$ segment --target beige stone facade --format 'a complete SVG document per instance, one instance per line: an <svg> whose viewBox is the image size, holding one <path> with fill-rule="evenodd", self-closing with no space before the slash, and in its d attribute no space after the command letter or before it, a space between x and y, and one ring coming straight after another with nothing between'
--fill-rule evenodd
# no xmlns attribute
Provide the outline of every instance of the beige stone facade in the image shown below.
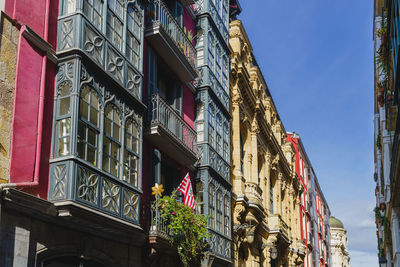
<svg viewBox="0 0 400 267"><path fill-rule="evenodd" d="M234 240L233 249L234 266L299 266L303 263L305 245L300 238L300 229L299 206L301 190L294 170L295 158L295 152L292 144L286 142L286 133L270 94L267 85L252 53L252 48L241 21L236 20L230 23L230 39L232 68L230 82L232 113L232 169L231 178L233 186L232 193L234 197L233 210ZM277 256L274 260L272 252L276 252Z"/></svg>
<svg viewBox="0 0 400 267"><path fill-rule="evenodd" d="M13 107L16 66L17 47L19 34L19 31L16 26L12 24L11 20L3 14L1 17L0 42L1 43L0 50L0 183L4 183L8 182L9 176L9 167L11 135L10 133L12 117Z"/></svg>

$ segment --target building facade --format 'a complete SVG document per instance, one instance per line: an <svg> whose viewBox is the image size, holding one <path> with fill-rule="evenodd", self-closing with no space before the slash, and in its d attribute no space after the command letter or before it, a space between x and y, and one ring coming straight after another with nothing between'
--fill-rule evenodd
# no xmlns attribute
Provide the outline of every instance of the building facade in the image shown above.
<svg viewBox="0 0 400 267"><path fill-rule="evenodd" d="M331 243L331 248L332 266L350 267L350 260L349 253L347 247L347 240L346 231L342 222L335 217L331 216L329 219L331 228L330 229Z"/></svg>
<svg viewBox="0 0 400 267"><path fill-rule="evenodd" d="M330 212L328 204L319 186L318 180L304 147L300 137L297 133L287 133L287 141L293 144L295 151L295 169L299 182L302 187L301 201L299 206L300 218L301 239L307 244L306 251L306 255L303 266L305 267L324 266L330 266L330 251L329 220Z"/></svg>
<svg viewBox="0 0 400 267"><path fill-rule="evenodd" d="M374 5L374 93L375 98L374 113L374 154L375 168L374 179L376 183L375 195L376 197L376 206L374 210L377 229L378 251L378 257L381 266L400 266L400 244L399 215L400 199L398 195L400 188L399 171L400 163L398 154L399 148L398 136L400 132L399 115L399 87L398 82L399 46L400 42L399 37L399 14L400 8L398 0L383 1L375 0Z"/></svg>
<svg viewBox="0 0 400 267"><path fill-rule="evenodd" d="M0 172L1 176L0 266L51 266L63 264L67 266L177 266L178 258L175 248L170 246L167 226L163 221L155 220L158 211L152 209L151 187L156 183L163 185L168 195L177 187L187 172L193 178L198 212L209 216L209 248L202 266L225 266L231 263L232 226L231 221L230 144L229 47L228 25L230 16L241 12L238 1L148 0L60 0L32 1L6 0L2 17L2 41L0 55L2 69L1 138Z"/></svg>
<svg viewBox="0 0 400 267"><path fill-rule="evenodd" d="M233 222L233 256L236 266L297 266L302 264L305 256L305 245L301 239L300 220L298 209L300 202L301 188L295 170L295 151L292 143L286 141L286 133L270 94L269 90L253 54L251 45L241 21L235 20L230 23L230 37L232 68L230 84L232 100L232 166Z"/></svg>

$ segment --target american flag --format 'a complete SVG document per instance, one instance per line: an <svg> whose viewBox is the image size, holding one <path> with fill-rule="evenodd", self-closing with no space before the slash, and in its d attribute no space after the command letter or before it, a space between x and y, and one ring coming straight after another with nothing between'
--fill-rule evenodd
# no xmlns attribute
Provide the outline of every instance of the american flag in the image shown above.
<svg viewBox="0 0 400 267"><path fill-rule="evenodd" d="M177 190L181 192L184 196L184 204L193 209L195 209L195 202L192 189L191 181L189 175L189 173L188 172L178 187Z"/></svg>

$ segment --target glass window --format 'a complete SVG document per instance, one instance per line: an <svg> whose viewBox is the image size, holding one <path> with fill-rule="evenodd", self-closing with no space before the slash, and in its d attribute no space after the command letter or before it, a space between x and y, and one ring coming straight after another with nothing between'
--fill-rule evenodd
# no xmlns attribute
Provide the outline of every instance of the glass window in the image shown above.
<svg viewBox="0 0 400 267"><path fill-rule="evenodd" d="M138 124L132 119L128 119L126 123L125 130L125 142L124 157L124 161L123 180L137 187L138 185L138 175L139 143L139 139L140 129Z"/></svg>
<svg viewBox="0 0 400 267"><path fill-rule="evenodd" d="M223 134L223 138L224 142L223 149L223 155L224 159L228 162L230 161L229 154L229 141L230 143L229 127L227 122L224 123Z"/></svg>
<svg viewBox="0 0 400 267"><path fill-rule="evenodd" d="M270 208L269 206L270 210L270 214L274 214L274 193L272 179L270 179L270 204L269 202L270 206L269 204Z"/></svg>
<svg viewBox="0 0 400 267"><path fill-rule="evenodd" d="M64 15L71 14L71 13L75 12L76 4L76 0L65 0L64 3L64 9L63 13Z"/></svg>
<svg viewBox="0 0 400 267"><path fill-rule="evenodd" d="M211 229L215 229L215 203L214 201L215 187L211 182L209 185L208 191L209 217L209 226Z"/></svg>
<svg viewBox="0 0 400 267"><path fill-rule="evenodd" d="M197 214L204 214L204 202L203 193L204 187L203 189L203 184L202 182L198 182L196 185L196 206Z"/></svg>
<svg viewBox="0 0 400 267"><path fill-rule="evenodd" d="M98 162L97 158L98 148L99 124L99 101L97 93L88 85L84 85L81 90L80 98L79 117L77 142L78 157L79 157L89 162L95 166L97 166Z"/></svg>
<svg viewBox="0 0 400 267"><path fill-rule="evenodd" d="M214 141L214 108L211 104L208 109L208 125L209 123L208 132L208 140L209 144L213 147L215 146Z"/></svg>
<svg viewBox="0 0 400 267"><path fill-rule="evenodd" d="M208 57L208 65L211 70L214 70L214 40L213 36L211 32L209 32L208 39L208 52L209 50Z"/></svg>
<svg viewBox="0 0 400 267"><path fill-rule="evenodd" d="M216 224L217 228L216 230L220 232L223 232L222 226L222 222L223 206L223 199L221 190L218 190L217 193L217 206L216 204L217 212Z"/></svg>
<svg viewBox="0 0 400 267"><path fill-rule="evenodd" d="M103 15L103 1L101 0L84 0L83 5L83 11L85 15L86 15L90 22L92 22L95 27L100 30L102 29Z"/></svg>
<svg viewBox="0 0 400 267"><path fill-rule="evenodd" d="M122 51L123 35L123 24L122 20L123 16L123 1L121 0L109 0L108 4L107 19L107 27L106 34L107 36L114 45L121 51Z"/></svg>
<svg viewBox="0 0 400 267"><path fill-rule="evenodd" d="M136 7L129 5L127 11L127 43L126 54L128 58L135 67L139 70L140 60L140 45L141 41L140 36L141 38L142 20L142 16L140 10Z"/></svg>
<svg viewBox="0 0 400 267"><path fill-rule="evenodd" d="M244 143L241 133L240 135L240 150L241 166L241 171L243 175L244 173Z"/></svg>
<svg viewBox="0 0 400 267"><path fill-rule="evenodd" d="M226 236L230 236L230 216L231 210L230 203L228 195L227 194L224 198L224 233Z"/></svg>
<svg viewBox="0 0 400 267"><path fill-rule="evenodd" d="M218 114L216 117L216 147L217 151L221 156L223 155L222 146L222 120L220 115Z"/></svg>
<svg viewBox="0 0 400 267"><path fill-rule="evenodd" d="M108 172L113 175L117 177L119 176L120 161L121 133L121 126L120 113L118 109L113 105L111 104L106 107L105 111L104 128L103 153L103 162L102 166L103 170Z"/></svg>
<svg viewBox="0 0 400 267"><path fill-rule="evenodd" d="M70 106L71 106L70 102L71 82L67 81L60 84L59 86L57 106L57 113L56 118L57 116L56 127L56 137L55 156L64 156L69 154L70 150L70 131L71 127L70 122Z"/></svg>
<svg viewBox="0 0 400 267"><path fill-rule="evenodd" d="M218 81L221 82L221 52L220 47L218 44L216 47L216 56L215 54L216 63L215 74Z"/></svg>

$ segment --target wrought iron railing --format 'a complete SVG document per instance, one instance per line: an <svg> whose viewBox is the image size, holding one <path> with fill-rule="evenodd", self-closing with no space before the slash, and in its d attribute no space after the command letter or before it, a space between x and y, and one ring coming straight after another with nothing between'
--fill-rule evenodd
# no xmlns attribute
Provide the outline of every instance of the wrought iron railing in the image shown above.
<svg viewBox="0 0 400 267"><path fill-rule="evenodd" d="M162 125L162 126L181 142L189 149L195 153L196 134L193 128L186 122L184 120L180 114L176 111L158 94L154 94L151 99L151 103L152 109L150 121L151 125L158 124Z"/></svg>
<svg viewBox="0 0 400 267"><path fill-rule="evenodd" d="M151 235L155 235L165 237L163 238L168 239L171 235L170 230L168 226L168 224L161 216L161 212L156 208L152 208L151 211L151 221L149 234Z"/></svg>
<svg viewBox="0 0 400 267"><path fill-rule="evenodd" d="M147 24L159 24L168 34L177 46L186 57L193 68L195 68L196 51L193 45L192 40L190 40L169 10L162 0L152 0L148 8L148 19Z"/></svg>

